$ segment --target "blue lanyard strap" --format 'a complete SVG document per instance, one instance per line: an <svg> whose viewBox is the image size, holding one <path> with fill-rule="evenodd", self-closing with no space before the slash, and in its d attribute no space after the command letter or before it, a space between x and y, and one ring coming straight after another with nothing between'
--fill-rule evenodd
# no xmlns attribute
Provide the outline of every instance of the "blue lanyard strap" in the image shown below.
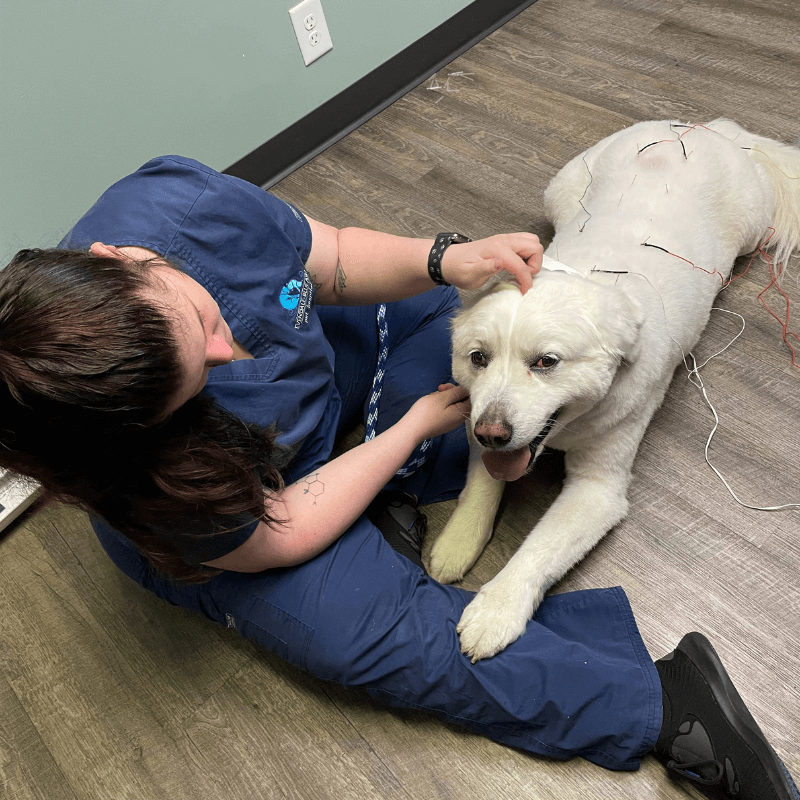
<svg viewBox="0 0 800 800"><path fill-rule="evenodd" d="M379 345L378 360L368 407L368 412L365 426L366 430L365 441L371 440L376 434L379 405L388 355L388 326L386 322L386 304L378 304L376 317L379 339ZM427 452L431 445L431 439L426 439L415 450L401 469L395 474L400 477L407 477L414 473L427 459Z"/></svg>

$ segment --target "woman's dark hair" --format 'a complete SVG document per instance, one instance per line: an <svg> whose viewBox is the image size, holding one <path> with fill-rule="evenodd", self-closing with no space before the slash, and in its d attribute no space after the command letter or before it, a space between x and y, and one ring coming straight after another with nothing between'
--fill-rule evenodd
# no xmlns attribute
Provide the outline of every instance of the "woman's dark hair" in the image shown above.
<svg viewBox="0 0 800 800"><path fill-rule="evenodd" d="M169 313L147 298L155 287L151 263L96 256L80 251L52 250L21 250L0 274L0 466L39 481L49 497L96 513L138 545L154 567L182 582L200 583L218 572L185 564L175 546L160 539L155 530L190 530L192 520L205 522L247 514L270 523L276 522L265 510L265 489L276 491L283 487L280 470L288 459L287 450L275 443L276 431L243 422L207 398L197 395L164 419L164 411L180 384L181 368Z"/></svg>

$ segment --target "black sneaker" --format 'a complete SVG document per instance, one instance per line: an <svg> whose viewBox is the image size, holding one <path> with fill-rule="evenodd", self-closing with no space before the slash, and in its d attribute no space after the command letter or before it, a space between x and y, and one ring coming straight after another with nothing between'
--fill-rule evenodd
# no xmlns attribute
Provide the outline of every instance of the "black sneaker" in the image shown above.
<svg viewBox="0 0 800 800"><path fill-rule="evenodd" d="M741 800L800 800L800 795L787 769L769 744L738 693L714 649L705 637L696 632L685 635L673 652L655 662L662 684L664 708L662 727L655 749L656 756L665 764L671 775L689 780L710 798L737 798Z"/></svg>
<svg viewBox="0 0 800 800"><path fill-rule="evenodd" d="M422 544L427 527L427 517L417 510L418 499L412 495L397 491L384 491L377 495L365 512L370 521L376 526L393 549L424 570L421 556Z"/></svg>

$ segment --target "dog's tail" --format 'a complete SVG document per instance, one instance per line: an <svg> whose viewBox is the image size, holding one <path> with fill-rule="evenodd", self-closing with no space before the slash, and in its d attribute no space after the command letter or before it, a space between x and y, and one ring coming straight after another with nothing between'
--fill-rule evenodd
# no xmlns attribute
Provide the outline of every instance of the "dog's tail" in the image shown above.
<svg viewBox="0 0 800 800"><path fill-rule="evenodd" d="M772 139L747 132L729 120L716 120L710 127L746 149L755 162L760 165L772 183L775 197L775 208L773 213L772 226L775 232L771 237L767 246L772 253L778 279L783 273L788 261L796 251L800 250L800 146L787 145Z"/></svg>
<svg viewBox="0 0 800 800"><path fill-rule="evenodd" d="M774 255L774 262L777 266L778 273L782 274L789 259L796 251L800 250L800 147L787 145L764 137L753 137L754 141L750 154L762 167L772 181L776 201L772 224L776 232L769 243Z"/></svg>

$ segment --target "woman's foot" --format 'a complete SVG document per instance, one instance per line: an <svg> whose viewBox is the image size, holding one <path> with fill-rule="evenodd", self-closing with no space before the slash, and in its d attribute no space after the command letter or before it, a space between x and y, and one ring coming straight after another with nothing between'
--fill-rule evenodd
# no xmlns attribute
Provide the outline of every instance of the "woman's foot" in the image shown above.
<svg viewBox="0 0 800 800"><path fill-rule="evenodd" d="M674 777L684 778L712 798L737 798L741 800L800 800L800 794L783 763L769 744L741 698L711 644L700 633L688 633L673 652L655 662L662 684L664 708L662 727L654 752Z"/></svg>

